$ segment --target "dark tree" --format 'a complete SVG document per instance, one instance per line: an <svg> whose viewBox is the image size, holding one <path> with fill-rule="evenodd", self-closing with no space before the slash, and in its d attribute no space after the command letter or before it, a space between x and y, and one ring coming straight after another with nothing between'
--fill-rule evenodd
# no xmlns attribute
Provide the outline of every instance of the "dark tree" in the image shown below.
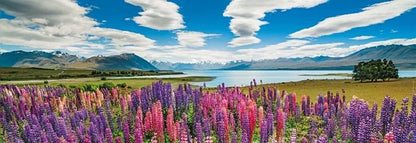
<svg viewBox="0 0 416 143"><path fill-rule="evenodd" d="M373 60L366 62L360 62L356 65L354 66L353 75L353 79L356 80L360 80L360 82L362 82L366 80L370 80L372 82L379 80L385 81L386 79L389 80L392 78L399 78L398 73L398 68L397 70L394 64L391 60L383 59L384 60L378 59L380 60Z"/></svg>

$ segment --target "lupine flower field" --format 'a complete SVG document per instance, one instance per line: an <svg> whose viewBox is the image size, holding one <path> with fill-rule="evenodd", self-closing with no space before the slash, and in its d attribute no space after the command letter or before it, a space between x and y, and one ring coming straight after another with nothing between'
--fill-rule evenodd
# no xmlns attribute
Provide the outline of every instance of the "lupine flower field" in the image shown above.
<svg viewBox="0 0 416 143"><path fill-rule="evenodd" d="M258 86L254 80L248 90L244 92L238 87L227 88L224 84L217 87L216 91L208 91L201 87L196 88L188 84L172 87L170 83L159 81L145 88L134 90L116 88L110 89L98 89L94 92L87 92L77 89L69 89L58 87L44 87L30 86L20 87L8 85L0 86L0 130L5 142L18 143L23 142L36 143L40 142L45 143L139 143L146 142L159 143L164 142L195 143L266 143L295 142L310 143L345 142L368 143L416 143L416 96L398 101L387 96L381 105L371 103L355 98L347 102L346 97L348 93L343 88L339 93L327 91L325 95L298 95L271 87L267 88ZM316 101L312 101L310 96L318 96Z"/></svg>

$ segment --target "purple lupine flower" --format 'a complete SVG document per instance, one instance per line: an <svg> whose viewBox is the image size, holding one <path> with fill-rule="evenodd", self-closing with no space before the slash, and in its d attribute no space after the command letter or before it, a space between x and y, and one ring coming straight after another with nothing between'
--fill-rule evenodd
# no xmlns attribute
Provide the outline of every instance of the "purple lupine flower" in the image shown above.
<svg viewBox="0 0 416 143"><path fill-rule="evenodd" d="M269 136L267 126L267 122L268 121L264 120L259 124L261 124L260 131L260 142L263 143L267 143L268 141L268 134Z"/></svg>
<svg viewBox="0 0 416 143"><path fill-rule="evenodd" d="M105 132L105 130L108 126L108 124L105 116L104 113L103 109L100 107L98 107L99 117L99 118L101 122L100 122L102 130L101 132Z"/></svg>
<svg viewBox="0 0 416 143"><path fill-rule="evenodd" d="M70 143L76 143L77 141L75 136L72 130L69 130L67 137L67 142Z"/></svg>
<svg viewBox="0 0 416 143"><path fill-rule="evenodd" d="M203 143L203 134L202 127L200 122L197 122L195 126L197 127L195 127L196 133L197 143Z"/></svg>
<svg viewBox="0 0 416 143"><path fill-rule="evenodd" d="M60 117L58 121L58 132L57 132L59 137L61 137L61 136L65 138L65 139L69 139L67 137L67 130L66 128L65 121L64 119Z"/></svg>
<svg viewBox="0 0 416 143"><path fill-rule="evenodd" d="M205 137L210 136L211 136L211 121L210 123L211 118L209 117L205 119L204 120L203 125L203 129Z"/></svg>
<svg viewBox="0 0 416 143"><path fill-rule="evenodd" d="M98 132L98 130L96 126L93 122L90 122L89 132L89 136L91 140L91 141L95 143L102 142L102 141Z"/></svg>
<svg viewBox="0 0 416 143"><path fill-rule="evenodd" d="M387 96L386 98L385 96L382 106L381 111L380 120L382 124L382 132L380 133L384 134L386 133L388 129L387 129L390 122L390 107L391 101L389 96Z"/></svg>
<svg viewBox="0 0 416 143"><path fill-rule="evenodd" d="M51 123L48 122L46 126L47 128L45 129L48 136L49 142L56 142L58 141L58 137L53 128Z"/></svg>
<svg viewBox="0 0 416 143"><path fill-rule="evenodd" d="M217 121L217 130L218 142L220 143L224 143L226 142L226 138L225 133L226 133L225 128L224 120L220 119L221 120Z"/></svg>
<svg viewBox="0 0 416 143"><path fill-rule="evenodd" d="M26 142L31 142L32 141L30 136L31 134L30 124L29 126L28 124L24 126L23 131L23 135Z"/></svg>
<svg viewBox="0 0 416 143"><path fill-rule="evenodd" d="M271 110L269 110L267 114L267 132L268 136L272 136L273 134L273 129L274 125L273 118L273 114Z"/></svg>
<svg viewBox="0 0 416 143"><path fill-rule="evenodd" d="M368 118L370 114L369 108L367 103L365 101L358 99L354 99L350 101L350 106L348 116L348 121L351 128L351 132L350 139L353 141L357 141L358 133L359 135L359 130L360 122L364 119Z"/></svg>
<svg viewBox="0 0 416 143"><path fill-rule="evenodd" d="M247 132L248 131L244 131L247 129L243 129L241 137L241 143L249 143L249 138Z"/></svg>
<svg viewBox="0 0 416 143"><path fill-rule="evenodd" d="M335 135L332 139L332 143L338 143L338 140Z"/></svg>
<svg viewBox="0 0 416 143"><path fill-rule="evenodd" d="M113 119L112 112L109 101L107 98L105 101L105 105L107 118L108 124L111 130L113 131L115 130L114 125Z"/></svg>
<svg viewBox="0 0 416 143"><path fill-rule="evenodd" d="M241 122L242 131L245 132L247 136L247 140L250 138L248 138L250 130L249 125L249 118L247 112L244 112L242 118L242 122L241 120L242 124Z"/></svg>
<svg viewBox="0 0 416 143"><path fill-rule="evenodd" d="M317 128L316 122L312 120L310 123L310 127L311 125L309 132L309 139L312 140L316 135L318 129Z"/></svg>
<svg viewBox="0 0 416 143"><path fill-rule="evenodd" d="M334 136L335 132L335 123L334 119L328 119L328 121L327 125L325 129L325 132L329 138L332 138Z"/></svg>
<svg viewBox="0 0 416 143"><path fill-rule="evenodd" d="M41 127L37 124L32 124L32 129L30 131L30 135L29 135L32 141L35 142L40 142L41 140L41 131L42 131Z"/></svg>
<svg viewBox="0 0 416 143"><path fill-rule="evenodd" d="M359 126L357 141L358 142L369 142L371 138L371 120L368 118L364 119L361 119Z"/></svg>
<svg viewBox="0 0 416 143"><path fill-rule="evenodd" d="M138 128L136 128L134 132L135 138L135 143L143 143L143 138L142 133L140 129L140 127Z"/></svg>
<svg viewBox="0 0 416 143"><path fill-rule="evenodd" d="M319 137L317 141L317 143L328 143L328 139L326 135L323 135L319 136Z"/></svg>
<svg viewBox="0 0 416 143"><path fill-rule="evenodd" d="M112 132L110 128L106 128L105 132L106 142L107 143L113 143L113 137Z"/></svg>
<svg viewBox="0 0 416 143"><path fill-rule="evenodd" d="M404 97L401 108L402 112L404 112L404 113L407 117L408 111L408 104L409 98L406 97L405 99Z"/></svg>
<svg viewBox="0 0 416 143"><path fill-rule="evenodd" d="M127 121L128 120L124 120L123 128L123 132L124 138L125 143L130 143L130 136L129 125Z"/></svg>
<svg viewBox="0 0 416 143"><path fill-rule="evenodd" d="M46 134L42 129L41 134L41 138L40 142L44 143L48 143L49 142Z"/></svg>

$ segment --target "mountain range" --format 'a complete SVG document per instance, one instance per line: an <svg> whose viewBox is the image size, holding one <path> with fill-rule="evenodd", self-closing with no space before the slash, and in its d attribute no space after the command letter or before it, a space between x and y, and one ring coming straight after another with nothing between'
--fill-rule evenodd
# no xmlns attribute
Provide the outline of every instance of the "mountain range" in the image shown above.
<svg viewBox="0 0 416 143"><path fill-rule="evenodd" d="M210 64L198 63L193 64L185 63L152 62L157 68L165 70L180 70L186 67L185 69L192 69L192 67L198 67L194 69L199 69L199 67L214 69L233 70L268 70L272 69L315 70L352 70L354 65L362 61L368 61L372 59L387 59L392 60L399 69L416 69L416 45L410 45L406 46L400 45L388 45L384 46L379 46L367 48L363 49L344 57L334 57L322 56L314 57L292 58L282 58L262 60L252 61L232 61L225 64L216 64L208 63Z"/></svg>
<svg viewBox="0 0 416 143"><path fill-rule="evenodd" d="M52 52L34 51L30 52L22 51L14 51L10 52L0 53L0 67L34 67L38 68L59 69L78 69L101 70L159 70L151 64L146 60L134 54L129 53L117 55L109 56L96 56L88 58L79 57L58 51Z"/></svg>
<svg viewBox="0 0 416 143"><path fill-rule="evenodd" d="M80 69L103 70L178 70L192 70L196 69L200 70L209 69L236 70L259 70L282 69L288 69L299 70L304 69L315 70L319 69L324 70L330 70L334 69L341 70L351 70L355 64L361 61L367 61L373 59L387 59L392 60L399 69L416 69L416 45L410 45L406 46L400 45L386 45L367 48L361 50L344 57L329 57L325 56L296 58L282 58L252 61L232 61L224 64L208 62L192 63L176 63L156 61L149 62L141 57L131 53L109 56L96 56L88 58L79 57L58 51L52 52L34 51L30 52L24 51L16 51L0 53L0 67L31 67L57 69Z"/></svg>

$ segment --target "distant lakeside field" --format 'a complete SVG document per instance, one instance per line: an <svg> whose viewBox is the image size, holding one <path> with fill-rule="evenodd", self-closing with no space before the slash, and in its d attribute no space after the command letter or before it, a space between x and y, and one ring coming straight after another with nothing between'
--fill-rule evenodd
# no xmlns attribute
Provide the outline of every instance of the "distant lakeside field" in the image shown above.
<svg viewBox="0 0 416 143"><path fill-rule="evenodd" d="M387 95L399 101L406 97L411 98L412 94L416 94L416 78L401 78L399 79L394 79L390 81L382 82L368 82L362 83L349 79L336 79L314 80L306 80L294 82L290 82L266 84L262 84L258 85L258 88L267 87L274 87L281 92L284 90L288 93L296 93L298 102L300 101L302 95L309 95L313 101L314 101L319 94L326 95L328 90L334 93L334 94L338 92L342 97L342 89L345 89L345 94L348 101L355 97L366 100L371 104L376 103L380 105L385 97ZM32 82L18 81L0 81L0 84L13 84L22 86L25 85L37 85L42 86L47 85L56 86L77 87L82 87L86 85L90 85L97 87L105 83L112 83L116 85L124 84L133 89L136 89L147 86L156 81L161 80L172 83L174 87L180 84L198 82L206 82L214 79L215 77L194 76L190 77L166 78L151 78L129 79L109 79L103 80L99 78L75 78L55 80L49 80L48 83L44 83L44 80L32 80ZM241 87L242 91L248 93L248 86ZM217 88L207 88L203 90L208 90L212 91Z"/></svg>
<svg viewBox="0 0 416 143"><path fill-rule="evenodd" d="M131 70L90 70L68 69L52 69L24 67L20 68L12 67L0 67L0 81L5 81L28 80L45 80L62 79L83 78L106 77L118 77L141 76L164 75L184 74L182 72L170 71L153 71Z"/></svg>

